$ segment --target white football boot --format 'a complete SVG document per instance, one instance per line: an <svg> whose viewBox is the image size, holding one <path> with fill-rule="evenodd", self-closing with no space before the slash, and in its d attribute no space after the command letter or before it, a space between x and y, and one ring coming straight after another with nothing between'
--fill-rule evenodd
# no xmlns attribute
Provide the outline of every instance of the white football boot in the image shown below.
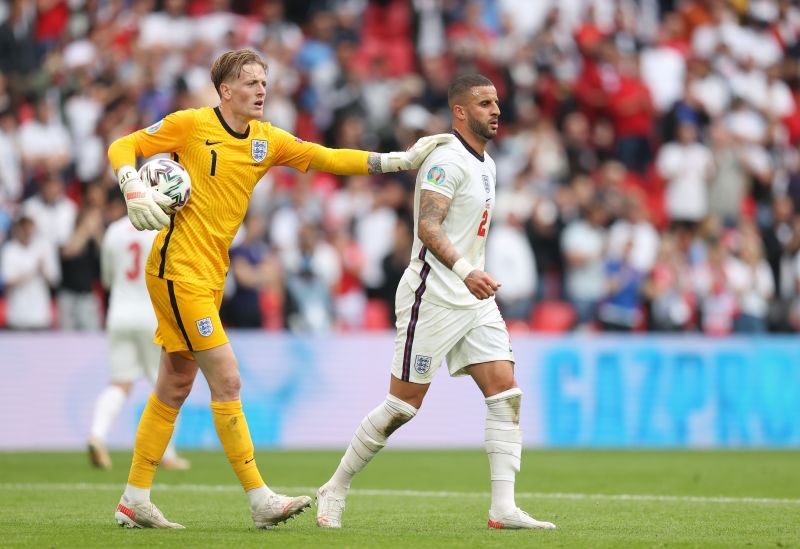
<svg viewBox="0 0 800 549"><path fill-rule="evenodd" d="M158 528L183 529L184 525L168 521L163 514L153 503L149 501L141 503L132 503L123 495L117 507L115 514L115 518L117 522L121 527L134 528Z"/></svg>
<svg viewBox="0 0 800 549"><path fill-rule="evenodd" d="M493 513L490 508L489 514L488 527L496 529L557 529L553 523L537 520L518 507L510 512L501 515Z"/></svg>
<svg viewBox="0 0 800 549"><path fill-rule="evenodd" d="M342 516L345 509L345 497L324 484L318 491L316 495L316 502L317 508L316 519L318 527L327 528L338 529L342 527Z"/></svg>
<svg viewBox="0 0 800 549"><path fill-rule="evenodd" d="M310 496L299 496L293 497L277 494L267 496L259 505L251 509L251 515L257 528L264 529L270 529L278 524L296 516L301 513L312 504Z"/></svg>
<svg viewBox="0 0 800 549"><path fill-rule="evenodd" d="M112 463L110 455L104 443L100 440L94 437L91 437L88 442L88 451L91 464L97 468L108 470L112 468Z"/></svg>

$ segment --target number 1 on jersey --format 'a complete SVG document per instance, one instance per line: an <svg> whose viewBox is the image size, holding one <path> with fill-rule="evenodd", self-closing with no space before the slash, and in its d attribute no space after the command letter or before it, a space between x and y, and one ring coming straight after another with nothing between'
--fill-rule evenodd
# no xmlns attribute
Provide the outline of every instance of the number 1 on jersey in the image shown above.
<svg viewBox="0 0 800 549"><path fill-rule="evenodd" d="M486 225L488 221L488 210L484 210L482 217L482 219L478 229L477 234L478 236L485 237L486 235Z"/></svg>
<svg viewBox="0 0 800 549"><path fill-rule="evenodd" d="M210 151L212 160L211 163L210 174L211 176L215 176L217 158L217 154L215 150L211 149L213 150Z"/></svg>

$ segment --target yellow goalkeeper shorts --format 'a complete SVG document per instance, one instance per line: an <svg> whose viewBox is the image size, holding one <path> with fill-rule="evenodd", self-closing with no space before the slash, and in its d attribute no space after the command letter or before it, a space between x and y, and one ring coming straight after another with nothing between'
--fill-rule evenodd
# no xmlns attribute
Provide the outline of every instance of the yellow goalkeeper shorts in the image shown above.
<svg viewBox="0 0 800 549"><path fill-rule="evenodd" d="M213 348L229 342L219 317L219 309L223 295L223 291L206 288L192 284L164 279L147 274L146 282L158 323L154 339L155 344L163 347L167 352L178 352L186 358L193 359L192 353Z"/></svg>

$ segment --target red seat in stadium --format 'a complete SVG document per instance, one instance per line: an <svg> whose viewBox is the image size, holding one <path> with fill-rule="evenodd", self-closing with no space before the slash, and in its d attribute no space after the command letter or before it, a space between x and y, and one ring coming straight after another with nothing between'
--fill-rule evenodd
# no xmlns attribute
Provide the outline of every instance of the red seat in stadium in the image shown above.
<svg viewBox="0 0 800 549"><path fill-rule="evenodd" d="M376 331L387 330L391 328L389 309L387 304L384 301L376 299L370 299L367 302L364 312L364 329L368 331Z"/></svg>
<svg viewBox="0 0 800 549"><path fill-rule="evenodd" d="M283 296L278 292L273 290L261 291L259 297L259 301L262 313L263 319L262 325L265 330L276 331L283 329Z"/></svg>
<svg viewBox="0 0 800 549"><path fill-rule="evenodd" d="M527 322L523 320L507 320L506 325L509 331L513 333L517 333L528 332L530 329Z"/></svg>
<svg viewBox="0 0 800 549"><path fill-rule="evenodd" d="M59 310L58 303L56 299L51 299L50 305L51 315L51 322L50 329L59 329Z"/></svg>
<svg viewBox="0 0 800 549"><path fill-rule="evenodd" d="M568 302L552 300L553 301L544 301L534 306L530 319L530 326L533 331L547 332L552 333L562 333L570 330L575 323L576 315L574 309Z"/></svg>

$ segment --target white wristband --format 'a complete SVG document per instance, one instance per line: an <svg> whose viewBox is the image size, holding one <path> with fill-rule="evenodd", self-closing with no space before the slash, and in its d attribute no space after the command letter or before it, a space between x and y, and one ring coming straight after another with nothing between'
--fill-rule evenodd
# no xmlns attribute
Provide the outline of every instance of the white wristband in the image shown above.
<svg viewBox="0 0 800 549"><path fill-rule="evenodd" d="M388 153L384 153L380 154L381 172L384 173L391 173L403 170L404 157L404 153L400 152L392 152Z"/></svg>
<svg viewBox="0 0 800 549"><path fill-rule="evenodd" d="M132 179L139 179L138 173L135 168L127 165L122 165L117 171L117 176L120 187L124 192L124 186Z"/></svg>
<svg viewBox="0 0 800 549"><path fill-rule="evenodd" d="M475 268L463 257L456 261L451 270L463 281Z"/></svg>

